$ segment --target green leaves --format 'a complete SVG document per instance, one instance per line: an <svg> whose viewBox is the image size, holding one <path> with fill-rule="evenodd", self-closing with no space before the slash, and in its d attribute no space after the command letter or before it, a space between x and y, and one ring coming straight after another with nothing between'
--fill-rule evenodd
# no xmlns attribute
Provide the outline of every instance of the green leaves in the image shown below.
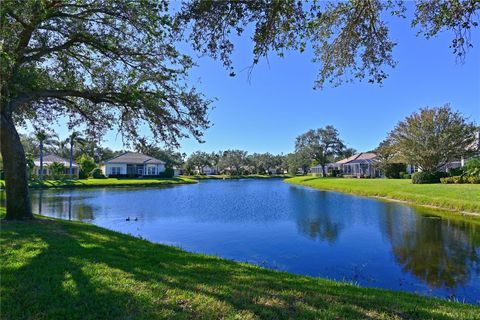
<svg viewBox="0 0 480 320"><path fill-rule="evenodd" d="M190 135L201 141L202 132L209 126L207 111L211 102L189 85L187 79L189 70L193 65L192 59L178 51L173 37L172 20L166 1L141 0L128 1L124 0L74 1L49 2L11 0L6 2L2 17L6 41L2 49L2 60L9 61L9 67L1 67L3 103L20 124L28 120L44 126L56 118L63 117L70 119L69 127L74 127L87 121L89 132L100 136L108 129L116 126L128 141L133 140L139 135L139 127L148 124L154 137L174 146L178 144L178 139Z"/></svg>
<svg viewBox="0 0 480 320"><path fill-rule="evenodd" d="M475 134L478 129L474 123L470 122L466 119L458 112L452 111L449 105L435 108L424 108L419 111L414 113L399 123L390 134L391 142L401 158L407 163L418 166L424 171L432 173L438 171L446 164L451 161L458 160L472 152L471 148L476 138Z"/></svg>

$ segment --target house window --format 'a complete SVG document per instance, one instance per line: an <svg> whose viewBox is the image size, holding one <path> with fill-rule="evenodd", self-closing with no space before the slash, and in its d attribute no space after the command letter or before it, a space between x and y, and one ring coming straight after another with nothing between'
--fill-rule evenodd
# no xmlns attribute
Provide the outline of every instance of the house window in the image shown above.
<svg viewBox="0 0 480 320"><path fill-rule="evenodd" d="M121 171L121 167L111 167L111 174L114 175L119 175Z"/></svg>
<svg viewBox="0 0 480 320"><path fill-rule="evenodd" d="M150 175L155 175L156 173L156 167L148 167L147 170L147 174Z"/></svg>
<svg viewBox="0 0 480 320"><path fill-rule="evenodd" d="M139 175L143 175L143 168L138 168L137 171L138 176Z"/></svg>

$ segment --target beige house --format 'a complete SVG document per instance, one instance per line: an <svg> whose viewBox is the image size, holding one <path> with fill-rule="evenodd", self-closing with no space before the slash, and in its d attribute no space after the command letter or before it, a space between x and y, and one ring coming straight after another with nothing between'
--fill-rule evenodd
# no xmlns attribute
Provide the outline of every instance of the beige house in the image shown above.
<svg viewBox="0 0 480 320"><path fill-rule="evenodd" d="M108 160L101 164L101 169L105 176L155 176L165 172L165 162L161 160L140 153L132 152L126 152Z"/></svg>

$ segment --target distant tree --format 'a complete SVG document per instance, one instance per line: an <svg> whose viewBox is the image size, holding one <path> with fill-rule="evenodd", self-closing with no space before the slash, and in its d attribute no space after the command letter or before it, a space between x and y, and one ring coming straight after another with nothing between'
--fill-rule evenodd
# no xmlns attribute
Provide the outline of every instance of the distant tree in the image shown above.
<svg viewBox="0 0 480 320"><path fill-rule="evenodd" d="M220 151L218 152L213 152L209 154L209 163L215 170L218 174L221 157L223 153Z"/></svg>
<svg viewBox="0 0 480 320"><path fill-rule="evenodd" d="M73 167L74 149L75 145L84 145L86 142L81 133L77 131L73 131L68 138L70 147L69 156L69 175L71 180L73 177Z"/></svg>
<svg viewBox="0 0 480 320"><path fill-rule="evenodd" d="M322 167L323 176L326 176L325 165L333 160L335 156L339 154L344 149L344 145L340 137L338 132L332 125L328 125L324 128L320 128L316 130L310 130L296 138L295 148L296 152L304 152L310 157L311 161L314 161Z"/></svg>
<svg viewBox="0 0 480 320"><path fill-rule="evenodd" d="M77 162L79 166L80 172L79 171L80 178L87 178L91 173L97 166L93 158L87 155L83 154L77 160Z"/></svg>
<svg viewBox="0 0 480 320"><path fill-rule="evenodd" d="M248 155L247 151L239 150L228 150L224 151L220 160L220 166L223 170L227 170L231 174L239 175L242 171L242 167L246 166L248 164L247 159L247 155Z"/></svg>
<svg viewBox="0 0 480 320"><path fill-rule="evenodd" d="M43 155L44 147L47 146L56 146L58 143L58 135L49 133L42 129L35 131L35 135L39 143L40 171L39 175L39 179L42 180L43 178Z"/></svg>
<svg viewBox="0 0 480 320"><path fill-rule="evenodd" d="M401 162L398 156L398 152L391 138L387 137L388 138L384 139L374 151L376 155L374 162L375 167L384 172L387 171L388 166L394 162Z"/></svg>
<svg viewBox="0 0 480 320"><path fill-rule="evenodd" d="M254 172L258 174L263 174L268 173L269 168L277 168L280 164L277 157L269 153L255 153L248 156L249 163L252 167Z"/></svg>
<svg viewBox="0 0 480 320"><path fill-rule="evenodd" d="M33 134L23 135L25 134L20 134L20 140L25 152L25 154L29 154L33 156L34 158L39 156L40 152L39 150L39 146L37 137Z"/></svg>
<svg viewBox="0 0 480 320"><path fill-rule="evenodd" d="M175 166L182 166L184 162L185 154L180 153L175 151L171 149L162 149L157 145L153 143L149 143L146 139L140 138L135 145L135 150L144 154L158 159L164 161L167 168L172 168Z"/></svg>
<svg viewBox="0 0 480 320"><path fill-rule="evenodd" d="M473 123L464 118L459 112L452 111L449 105L436 108L424 108L419 111L414 113L402 121L398 123L394 129L390 134L389 138L396 149L400 157L410 164L417 165L423 172L434 173L451 161L459 158L469 153L469 149L475 140L475 133L479 128Z"/></svg>
<svg viewBox="0 0 480 320"><path fill-rule="evenodd" d="M188 172L193 172L194 170L198 170L201 175L204 171L204 167L211 166L210 160L210 156L208 153L200 151L195 151L197 152L192 153L187 159L185 163L185 167Z"/></svg>
<svg viewBox="0 0 480 320"><path fill-rule="evenodd" d="M303 169L302 170L305 175L308 171L312 164L312 160L311 160L310 155L306 150L302 149L294 153L291 153L284 157L284 161L283 166L286 167L288 172L292 175L296 175L299 169Z"/></svg>
<svg viewBox="0 0 480 320"><path fill-rule="evenodd" d="M348 158L352 156L357 153L357 150L353 148L349 148L345 147L343 149L339 151L335 158L336 161L343 159Z"/></svg>

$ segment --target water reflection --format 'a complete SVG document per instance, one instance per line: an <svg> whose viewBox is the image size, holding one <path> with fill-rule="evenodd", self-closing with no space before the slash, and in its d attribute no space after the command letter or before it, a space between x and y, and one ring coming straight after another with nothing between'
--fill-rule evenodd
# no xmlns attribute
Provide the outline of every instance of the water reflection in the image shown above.
<svg viewBox="0 0 480 320"><path fill-rule="evenodd" d="M31 198L32 202L32 210L37 214L50 216L67 220L79 220L89 222L94 219L94 206L90 205L85 201L86 197L82 196L78 196L78 191L69 190L65 191L58 191L54 194L49 190L43 190L41 189L35 192L32 192Z"/></svg>
<svg viewBox="0 0 480 320"><path fill-rule="evenodd" d="M403 290L438 296L452 296L470 302L480 301L480 223L471 221L446 219L436 216L434 211L409 207L401 204L383 202L365 198L292 186L279 181L210 181L188 186L168 188L38 190L32 191L32 206L37 213L69 220L81 220L157 242L175 245L189 251L213 254L240 261L247 261L296 273L342 280L353 280L361 285ZM139 220L126 222L126 216Z"/></svg>
<svg viewBox="0 0 480 320"><path fill-rule="evenodd" d="M296 214L295 218L297 226L299 232L314 240L327 241L332 244L337 240L344 226L344 222L343 220L345 216L336 214L333 210L329 210L333 204L325 192L313 192L305 188L292 187L291 190L297 197L308 198L309 201L296 202L295 208Z"/></svg>
<svg viewBox="0 0 480 320"><path fill-rule="evenodd" d="M464 221L446 220L434 215L407 215L389 210L385 214L384 227L385 233L391 242L393 254L404 271L412 274L424 281L434 288L454 288L465 284L470 281L471 277L480 274L480 242L477 235L480 230L478 224L468 223Z"/></svg>

